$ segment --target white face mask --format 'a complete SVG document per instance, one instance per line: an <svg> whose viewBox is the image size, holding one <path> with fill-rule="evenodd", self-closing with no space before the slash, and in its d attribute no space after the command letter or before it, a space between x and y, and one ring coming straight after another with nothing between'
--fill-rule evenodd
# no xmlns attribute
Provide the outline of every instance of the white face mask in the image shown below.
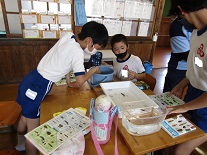
<svg viewBox="0 0 207 155"><path fill-rule="evenodd" d="M84 51L86 54L93 55L97 53L97 51L95 47L92 48L95 48L91 51L89 51L88 46L87 44L87 46L84 50Z"/></svg>

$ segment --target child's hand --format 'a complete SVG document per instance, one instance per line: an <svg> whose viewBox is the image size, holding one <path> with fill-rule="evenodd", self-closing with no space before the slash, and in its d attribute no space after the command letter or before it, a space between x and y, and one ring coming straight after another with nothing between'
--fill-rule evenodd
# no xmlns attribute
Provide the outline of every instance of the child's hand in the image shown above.
<svg viewBox="0 0 207 155"><path fill-rule="evenodd" d="M136 73L134 71L130 70L128 72L128 78L129 80L133 80L135 77Z"/></svg>
<svg viewBox="0 0 207 155"><path fill-rule="evenodd" d="M183 113L187 112L187 110L185 104L177 106L167 106L168 114L169 116L169 114L178 113Z"/></svg>
<svg viewBox="0 0 207 155"><path fill-rule="evenodd" d="M80 87L78 83L76 82L69 82L68 85L69 87L78 88Z"/></svg>
<svg viewBox="0 0 207 155"><path fill-rule="evenodd" d="M183 93L184 89L178 85L176 85L171 91L170 93L174 95L179 98L181 98Z"/></svg>

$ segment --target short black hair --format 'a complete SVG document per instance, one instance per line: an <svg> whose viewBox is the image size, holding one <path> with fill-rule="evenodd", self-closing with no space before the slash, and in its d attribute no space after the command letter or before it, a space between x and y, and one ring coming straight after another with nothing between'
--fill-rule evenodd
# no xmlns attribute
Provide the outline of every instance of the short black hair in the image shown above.
<svg viewBox="0 0 207 155"><path fill-rule="evenodd" d="M194 12L202 9L207 8L207 0L171 0L171 8L169 14L171 13L172 16L174 12L174 16L176 12L177 13L178 13L178 9L179 10L177 6L179 6L183 9L182 10L188 13L190 12Z"/></svg>
<svg viewBox="0 0 207 155"><path fill-rule="evenodd" d="M122 34L118 34L114 35L111 39L111 46L113 49L114 44L120 42L124 42L128 47L128 44L126 36Z"/></svg>
<svg viewBox="0 0 207 155"><path fill-rule="evenodd" d="M88 37L91 37L93 41L93 44L97 44L103 47L105 47L107 44L109 36L108 37L108 32L105 26L104 25L94 21L90 21L83 25L83 26L80 33L78 35L79 39L82 40L83 40Z"/></svg>

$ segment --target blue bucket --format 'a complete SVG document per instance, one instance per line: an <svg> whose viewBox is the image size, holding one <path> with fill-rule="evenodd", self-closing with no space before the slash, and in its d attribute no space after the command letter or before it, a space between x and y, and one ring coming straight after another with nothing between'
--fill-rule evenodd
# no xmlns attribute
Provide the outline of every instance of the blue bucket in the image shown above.
<svg viewBox="0 0 207 155"><path fill-rule="evenodd" d="M91 83L93 86L97 86L101 83L106 82L111 82L113 80L114 70L111 68L107 66L99 66L100 70L100 74L93 74L93 76L91 78Z"/></svg>
<svg viewBox="0 0 207 155"><path fill-rule="evenodd" d="M145 69L145 73L147 74L151 74L153 66L149 61L143 61L143 65Z"/></svg>

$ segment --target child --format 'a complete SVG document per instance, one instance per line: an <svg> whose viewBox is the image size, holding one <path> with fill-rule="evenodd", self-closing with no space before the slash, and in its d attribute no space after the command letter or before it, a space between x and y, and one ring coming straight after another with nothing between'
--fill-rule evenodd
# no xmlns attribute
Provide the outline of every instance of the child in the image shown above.
<svg viewBox="0 0 207 155"><path fill-rule="evenodd" d="M191 117L192 115L192 121L204 131L207 133L207 93L206 94L207 88L207 42L207 0L173 0L172 3L175 3L180 10L182 14L187 20L188 22L197 28L192 32L192 36L190 42L190 50L189 55L187 60L188 68L186 74L186 78L182 80L179 84L172 89L171 93L177 96L177 97L181 97L183 93L185 87L188 86L187 93L184 100L186 102L184 105L172 107L168 107L169 113L183 113L192 110ZM197 138L183 143L176 146L175 150L174 155L188 155L198 146L206 141L207 141L207 135L206 133L203 137Z"/></svg>
<svg viewBox="0 0 207 155"><path fill-rule="evenodd" d="M24 134L32 130L40 125L39 119L40 115L39 112L41 103L44 98L50 91L54 82L58 82L63 76L68 75L66 76L67 84L70 76L70 71L73 71L76 77L76 82L79 86L83 84L95 73L99 73L100 71L98 67L95 67L86 73L84 67L84 52L89 53L95 54L96 50L106 46L108 39L108 33L106 27L102 24L92 21L85 24L82 28L81 32L76 36L72 33L68 33L55 44L45 55L41 60L38 65L36 69L29 73L22 81L19 87L17 101L22 107L22 114L19 122L17 128L18 134ZM26 153L30 155L37 155L38 151L30 142L26 140L25 145L26 149Z"/></svg>
<svg viewBox="0 0 207 155"><path fill-rule="evenodd" d="M173 86L174 87L181 81L185 78L185 76L187 69L187 59L190 48L190 40L191 34L193 29L188 27L185 25L186 21L186 19L182 17L182 16L179 9L178 9L176 5L174 9L174 7L171 7L169 14L170 15L175 15L177 16L173 21L170 26L170 42L172 50L170 59L168 63L168 71L165 77L165 80L163 92L167 92L172 90Z"/></svg>
<svg viewBox="0 0 207 155"><path fill-rule="evenodd" d="M128 45L126 36L125 36L122 34L117 34L113 36L111 40L111 47L113 52L116 56L117 58L113 60L113 64L116 76L121 80L133 80L131 81L143 80L145 77L146 76L144 67L140 58L131 54L128 53Z"/></svg>

